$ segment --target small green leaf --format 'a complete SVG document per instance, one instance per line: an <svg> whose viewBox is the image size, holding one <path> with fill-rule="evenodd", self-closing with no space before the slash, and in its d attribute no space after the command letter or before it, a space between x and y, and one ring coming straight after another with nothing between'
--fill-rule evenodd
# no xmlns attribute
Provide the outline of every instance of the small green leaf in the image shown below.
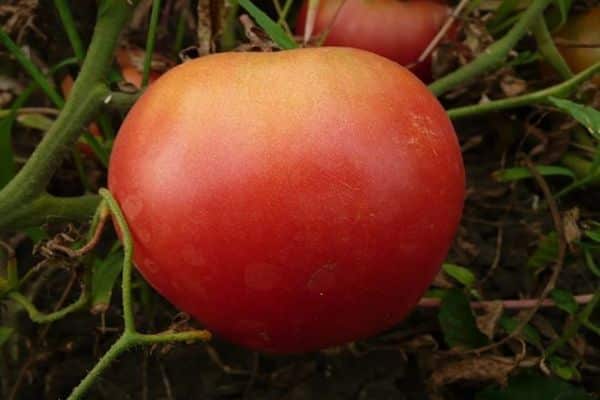
<svg viewBox="0 0 600 400"><path fill-rule="evenodd" d="M600 277L600 269L596 264L594 257L591 250L586 246L587 247L583 247L584 251L585 261L588 268L596 277Z"/></svg>
<svg viewBox="0 0 600 400"><path fill-rule="evenodd" d="M454 289L450 289L446 294L442 300L438 317L445 340L449 347L453 347L474 348L482 346L488 343L487 337L482 333L478 329L467 297L462 290Z"/></svg>
<svg viewBox="0 0 600 400"><path fill-rule="evenodd" d="M526 341L535 346L541 347L541 338L539 332L534 328L528 324L522 329L521 334ZM505 316L500 317L500 325L506 332L511 333L520 325L519 321L513 318Z"/></svg>
<svg viewBox="0 0 600 400"><path fill-rule="evenodd" d="M586 230L585 233L586 236L595 242L596 242L600 243L600 229L596 229L598 230Z"/></svg>
<svg viewBox="0 0 600 400"><path fill-rule="evenodd" d="M556 232L550 232L540 240L536 249L532 255L529 258L527 262L527 268L537 272L543 269L555 261L558 255L558 238Z"/></svg>
<svg viewBox="0 0 600 400"><path fill-rule="evenodd" d="M453 278L465 286L470 287L474 285L476 281L475 275L468 269L464 267L453 264L445 263L442 267L445 273Z"/></svg>
<svg viewBox="0 0 600 400"><path fill-rule="evenodd" d="M559 379L541 376L536 373L527 372L511 378L506 388L500 388L495 385L487 388L476 395L476 400L593 400L592 396L588 394L583 390Z"/></svg>
<svg viewBox="0 0 600 400"><path fill-rule="evenodd" d="M426 292L424 296L426 298L432 298L441 299L445 296L447 291L446 289L435 288L431 288L426 291Z"/></svg>
<svg viewBox="0 0 600 400"><path fill-rule="evenodd" d="M109 306L113 288L121 271L123 256L122 250L112 251L104 260L95 260L92 271L92 288L91 297L92 313L99 313L105 311Z"/></svg>
<svg viewBox="0 0 600 400"><path fill-rule="evenodd" d="M524 179L532 177L531 171L527 168L521 167L515 167L493 172L493 178L501 182L506 182ZM535 167L539 174L543 176L566 176L575 179L575 174L569 169L564 167L548 165L537 165Z"/></svg>
<svg viewBox="0 0 600 400"><path fill-rule="evenodd" d="M576 313L578 306L576 301L573 295L569 292L564 290L558 289L554 289L550 294L555 303L557 307L568 313L572 315Z"/></svg>
<svg viewBox="0 0 600 400"><path fill-rule="evenodd" d="M271 39L283 49L290 49L297 48L298 44L286 33L284 29L261 10L253 4L251 0L239 0L239 4L254 18L259 26L268 34Z"/></svg>
<svg viewBox="0 0 600 400"><path fill-rule="evenodd" d="M17 121L22 125L26 127L46 132L52 125L54 121L51 119L41 114L30 113L32 114L23 114L18 116Z"/></svg>
<svg viewBox="0 0 600 400"><path fill-rule="evenodd" d="M548 364L554 373L559 377L565 380L580 380L581 376L578 370L566 360L557 356L553 356L548 359Z"/></svg>
<svg viewBox="0 0 600 400"><path fill-rule="evenodd" d="M8 327L0 326L0 348L3 346L10 337L12 334L14 330L13 329Z"/></svg>
<svg viewBox="0 0 600 400"><path fill-rule="evenodd" d="M600 141L600 111L594 109L594 108L563 99L553 97L549 97L547 100L562 111L568 114L588 129L592 136L593 136Z"/></svg>
<svg viewBox="0 0 600 400"><path fill-rule="evenodd" d="M522 51L517 54L517 56L506 63L506 67L512 67L524 65L532 63L538 61L541 57L538 52L526 51Z"/></svg>

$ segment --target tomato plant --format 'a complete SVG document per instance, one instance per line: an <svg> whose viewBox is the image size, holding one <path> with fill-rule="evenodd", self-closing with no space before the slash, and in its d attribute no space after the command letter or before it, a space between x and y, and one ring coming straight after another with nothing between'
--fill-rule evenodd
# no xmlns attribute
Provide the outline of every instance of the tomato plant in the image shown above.
<svg viewBox="0 0 600 400"><path fill-rule="evenodd" d="M394 0L334 0L320 2L315 25L316 34L328 31L324 44L331 46L345 46L359 48L373 52L405 65L411 65L411 70L425 81L431 80L431 58L412 66L435 36L449 15L450 9L443 3L425 0L398 1ZM297 33L304 33L307 2L300 13L297 25Z"/></svg>
<svg viewBox="0 0 600 400"><path fill-rule="evenodd" d="M244 346L272 352L299 352L335 345L372 335L400 321L416 303L437 272L447 252L461 214L465 188L461 155L454 129L438 101L416 77L401 66L382 57L356 49L322 48L270 53L230 53L204 57L176 67L157 80L133 107L117 136L109 168L109 187L122 207L133 235L136 265L151 285L179 308L191 314L220 335Z"/></svg>
<svg viewBox="0 0 600 400"><path fill-rule="evenodd" d="M600 61L600 48L597 43L600 43L600 6L597 6L580 15L572 16L568 21L555 35L555 39L558 43L558 48L568 64L575 73L579 72ZM596 76L593 81L600 84L600 76Z"/></svg>

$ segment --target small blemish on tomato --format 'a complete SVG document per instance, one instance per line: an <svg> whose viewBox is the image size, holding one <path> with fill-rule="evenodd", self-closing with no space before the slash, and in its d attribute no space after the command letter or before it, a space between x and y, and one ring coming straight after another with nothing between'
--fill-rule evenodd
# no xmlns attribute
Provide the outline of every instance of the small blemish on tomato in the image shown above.
<svg viewBox="0 0 600 400"><path fill-rule="evenodd" d="M148 244L151 240L152 237L151 232L145 229L139 229L137 233L138 236L140 241L145 244Z"/></svg>
<svg viewBox="0 0 600 400"><path fill-rule="evenodd" d="M153 274L159 271L157 270L159 269L157 264L149 259L150 258L145 258L147 259L142 260L141 267L145 270Z"/></svg>
<svg viewBox="0 0 600 400"><path fill-rule="evenodd" d="M122 206L124 212L127 218L131 221L139 216L142 210L143 206L142 199L137 196L129 196L123 201Z"/></svg>
<svg viewBox="0 0 600 400"><path fill-rule="evenodd" d="M336 264L332 263L330 264L326 264L321 267L312 274L307 283L307 287L310 291L315 292L319 294L319 296L323 296L325 292L329 290L335 286L336 280Z"/></svg>

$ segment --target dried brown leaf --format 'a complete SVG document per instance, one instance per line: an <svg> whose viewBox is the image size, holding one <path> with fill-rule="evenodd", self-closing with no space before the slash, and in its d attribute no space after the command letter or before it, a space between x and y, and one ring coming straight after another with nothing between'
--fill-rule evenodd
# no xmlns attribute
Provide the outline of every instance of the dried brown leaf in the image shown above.
<svg viewBox="0 0 600 400"><path fill-rule="evenodd" d="M563 226L565 238L566 241L572 251L574 250L574 244L581 239L582 233L578 225L580 214L580 210L576 207L566 211L563 216Z"/></svg>
<svg viewBox="0 0 600 400"><path fill-rule="evenodd" d="M508 97L514 97L519 95L523 93L527 90L527 82L514 76L510 75L505 75L500 82L500 86L504 94Z"/></svg>
<svg viewBox="0 0 600 400"><path fill-rule="evenodd" d="M507 357L489 356L475 356L475 357L448 362L436 368L431 377L431 383L434 388L438 388L459 381L470 381L485 382L492 381L502 385L506 384L508 376L518 365L518 361L512 358Z"/></svg>
<svg viewBox="0 0 600 400"><path fill-rule="evenodd" d="M228 0L198 0L197 13L198 21L196 30L198 45L197 45L200 56L206 55L215 52L215 40L223 31L228 12L232 6Z"/></svg>
<svg viewBox="0 0 600 400"><path fill-rule="evenodd" d="M441 288L449 289L454 287L454 285L444 272L443 270L440 270L433 280L432 285L433 286Z"/></svg>
<svg viewBox="0 0 600 400"><path fill-rule="evenodd" d="M503 306L502 301L484 302L482 308L483 312L481 315L477 316L476 321L477 326L481 332L485 334L489 339L493 339L499 319L503 312Z"/></svg>

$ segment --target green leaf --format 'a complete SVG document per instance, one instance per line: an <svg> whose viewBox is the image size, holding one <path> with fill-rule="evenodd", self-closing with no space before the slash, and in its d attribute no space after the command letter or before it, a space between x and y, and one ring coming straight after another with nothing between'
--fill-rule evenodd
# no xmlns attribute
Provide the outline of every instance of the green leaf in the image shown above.
<svg viewBox="0 0 600 400"><path fill-rule="evenodd" d="M446 294L442 300L438 317L445 340L449 347L453 347L474 348L482 346L488 343L488 339L477 327L476 322L471 310L468 298L462 290L454 289L450 289Z"/></svg>
<svg viewBox="0 0 600 400"><path fill-rule="evenodd" d="M12 334L14 330L12 328L8 327L0 326L0 348L3 346L10 337Z"/></svg>
<svg viewBox="0 0 600 400"><path fill-rule="evenodd" d="M51 119L41 114L30 113L32 114L25 114L17 116L17 121L22 125L26 127L46 132L52 125L54 121Z"/></svg>
<svg viewBox="0 0 600 400"><path fill-rule="evenodd" d="M516 167L497 171L493 173L494 179L503 182L519 180L533 177L532 176L531 172L528 168L520 167ZM569 169L564 167L548 165L537 165L535 167L539 174L543 176L566 176L575 179L575 174Z"/></svg>
<svg viewBox="0 0 600 400"><path fill-rule="evenodd" d="M578 370L566 360L557 356L553 356L548 359L548 364L554 373L559 377L565 380L580 380L581 376Z"/></svg>
<svg viewBox="0 0 600 400"><path fill-rule="evenodd" d="M552 231L540 240L536 249L532 255L529 258L527 262L527 268L537 272L543 269L555 261L558 255L558 238L556 232Z"/></svg>
<svg viewBox="0 0 600 400"><path fill-rule="evenodd" d="M239 0L239 4L255 19L257 23L269 36L273 41L283 49L291 49L299 47L295 40L287 34L284 29L261 10L253 4L251 0Z"/></svg>
<svg viewBox="0 0 600 400"><path fill-rule="evenodd" d="M468 269L464 267L453 264L445 263L442 267L445 273L453 278L465 286L470 287L474 285L476 281L475 275Z"/></svg>
<svg viewBox="0 0 600 400"><path fill-rule="evenodd" d="M586 236L595 242L599 242L600 244L600 229L596 230L586 230L585 233Z"/></svg>
<svg viewBox="0 0 600 400"><path fill-rule="evenodd" d="M539 332L534 328L528 324L522 329L521 334L526 341L535 346L541 347L541 338ZM500 317L500 325L506 332L511 333L520 325L519 321L513 318L505 316Z"/></svg>
<svg viewBox="0 0 600 400"><path fill-rule="evenodd" d="M476 400L593 400L592 396L588 394L582 389L555 378L541 376L535 373L528 372L511 378L506 388L500 388L495 385L484 390L476 395Z"/></svg>
<svg viewBox="0 0 600 400"><path fill-rule="evenodd" d="M549 97L547 100L562 111L568 114L588 129L589 132L598 140L600 140L600 111L594 109L594 108L563 99L553 97Z"/></svg>
<svg viewBox="0 0 600 400"><path fill-rule="evenodd" d="M559 11L560 16L560 20L558 24L560 26L564 24L567 21L569 12L570 9L572 4L572 0L553 0L553 3L555 3Z"/></svg>
<svg viewBox="0 0 600 400"><path fill-rule="evenodd" d="M565 290L558 289L554 289L550 294L555 303L557 307L568 313L572 315L576 313L578 306L576 301L573 295L569 292Z"/></svg>
<svg viewBox="0 0 600 400"><path fill-rule="evenodd" d="M120 274L122 266L122 262L124 254L122 250L112 251L104 260L95 260L92 271L92 288L91 297L92 313L99 313L105 311L109 306L113 288Z"/></svg>
<svg viewBox="0 0 600 400"><path fill-rule="evenodd" d="M492 30L504 21L517 7L519 3L519 0L503 0L499 6L496 10L492 19L488 23L488 29Z"/></svg>

